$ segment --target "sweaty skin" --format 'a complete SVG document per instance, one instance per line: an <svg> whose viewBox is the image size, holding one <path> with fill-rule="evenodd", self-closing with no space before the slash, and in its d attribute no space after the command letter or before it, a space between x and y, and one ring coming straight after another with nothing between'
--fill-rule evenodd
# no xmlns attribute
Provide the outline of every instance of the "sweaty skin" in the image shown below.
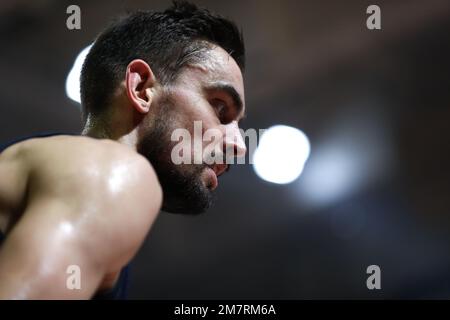
<svg viewBox="0 0 450 320"><path fill-rule="evenodd" d="M109 140L98 140L86 137L56 136L56 137L32 139L12 146L0 154L0 229L7 237L0 251L0 299L84 299L92 297L95 293L112 287L121 269L134 255L145 237L160 209L162 198L162 193L156 174L147 160L128 147ZM66 286L67 268L71 265L78 265L81 271L81 290L68 290Z"/></svg>
<svg viewBox="0 0 450 320"><path fill-rule="evenodd" d="M193 122L199 120L203 122L203 130L214 128L224 133L223 150L233 148L238 156L245 155L246 149L239 131L238 123L245 113L243 80L241 71L229 54L219 47L214 47L203 63L186 67L169 89L163 90L147 64L139 59L129 62L126 78L120 85L110 108L108 139L104 139L103 128L97 128L89 118L82 134L90 137L60 136L32 139L14 145L0 153L0 231L7 236L0 249L0 299L88 299L100 291L113 287L121 270L134 256L150 229L163 203L162 180L162 169L155 172L156 164L137 152L137 146L147 130L151 129L166 100L165 92L170 91L172 104L170 109L177 116L168 121L168 133L179 127L193 131ZM81 270L81 290L68 290L66 286L68 266L77 265ZM164 163L169 165L170 170L182 174L192 171L191 165L171 166L169 141L164 143ZM211 174L220 175L224 170L205 168L197 177L206 189L211 187ZM170 188L165 188L164 201L170 198ZM227 129L234 134L226 137Z"/></svg>

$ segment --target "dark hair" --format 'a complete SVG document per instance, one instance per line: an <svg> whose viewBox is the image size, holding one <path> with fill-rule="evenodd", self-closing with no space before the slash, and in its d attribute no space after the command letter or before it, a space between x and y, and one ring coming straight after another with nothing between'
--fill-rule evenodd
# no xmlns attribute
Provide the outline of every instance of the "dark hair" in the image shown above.
<svg viewBox="0 0 450 320"><path fill-rule="evenodd" d="M99 35L86 58L82 69L80 86L84 120L88 114L99 115L108 107L113 91L124 77L127 65L134 59L141 59L149 63L158 81L163 84L169 83L175 79L180 69L188 63L198 62L206 51L214 44L220 46L232 56L243 72L245 65L245 52L242 34L234 23L222 17L184 1L175 1L172 6L163 12L143 11L133 12L113 23Z"/></svg>

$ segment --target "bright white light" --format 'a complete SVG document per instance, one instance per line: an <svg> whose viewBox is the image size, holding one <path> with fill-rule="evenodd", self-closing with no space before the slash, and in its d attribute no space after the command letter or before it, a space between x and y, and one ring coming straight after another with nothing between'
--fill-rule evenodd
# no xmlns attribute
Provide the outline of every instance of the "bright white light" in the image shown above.
<svg viewBox="0 0 450 320"><path fill-rule="evenodd" d="M261 137L259 143L258 147L255 151L253 158L254 169L258 176L264 180L275 183L282 184L286 184L291 182L298 178L302 172L306 161L310 153L310 144L308 139L302 131L292 127L281 125L277 125L266 130Z"/></svg>
<svg viewBox="0 0 450 320"><path fill-rule="evenodd" d="M80 78L82 66L87 55L92 45L92 44L82 50L78 55L67 77L66 82L66 93L69 98L81 104L80 91Z"/></svg>
<svg viewBox="0 0 450 320"><path fill-rule="evenodd" d="M349 194L359 187L364 179L364 161L356 149L349 149L344 146L338 145L334 146L317 146L314 153L309 162L307 171L304 175L300 185L302 194L307 198L302 200L303 203L322 204L329 204Z"/></svg>

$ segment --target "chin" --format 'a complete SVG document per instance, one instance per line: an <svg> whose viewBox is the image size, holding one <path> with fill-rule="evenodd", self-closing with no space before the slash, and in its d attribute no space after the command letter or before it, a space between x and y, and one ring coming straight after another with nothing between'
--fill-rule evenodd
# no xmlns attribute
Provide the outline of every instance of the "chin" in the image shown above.
<svg viewBox="0 0 450 320"><path fill-rule="evenodd" d="M162 208L163 211L171 213L182 214L196 215L204 213L211 207L214 201L214 196L211 190L207 188L202 184L198 183L190 186L184 189L178 188L175 193L173 189L163 190L164 198Z"/></svg>
<svg viewBox="0 0 450 320"><path fill-rule="evenodd" d="M185 166L183 167L173 167L160 173L160 180L163 191L163 201L162 210L170 213L194 215L200 214L206 212L212 205L214 196L212 191L207 185L204 175L204 166Z"/></svg>

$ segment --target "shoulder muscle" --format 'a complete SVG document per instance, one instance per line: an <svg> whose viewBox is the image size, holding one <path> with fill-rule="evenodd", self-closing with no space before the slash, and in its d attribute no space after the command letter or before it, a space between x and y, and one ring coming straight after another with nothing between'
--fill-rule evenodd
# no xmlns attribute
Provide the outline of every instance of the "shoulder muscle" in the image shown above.
<svg viewBox="0 0 450 320"><path fill-rule="evenodd" d="M95 238L97 249L111 254L108 258L112 261L112 269L122 267L135 253L144 239L159 211L162 200L162 192L156 174L148 161L136 152L129 148L112 141L98 140L82 137L59 137L48 141L37 148L32 148L29 153L31 164L29 185L31 201L44 198L60 200L72 209L68 211L74 216L69 218L76 224L84 226L83 234Z"/></svg>

